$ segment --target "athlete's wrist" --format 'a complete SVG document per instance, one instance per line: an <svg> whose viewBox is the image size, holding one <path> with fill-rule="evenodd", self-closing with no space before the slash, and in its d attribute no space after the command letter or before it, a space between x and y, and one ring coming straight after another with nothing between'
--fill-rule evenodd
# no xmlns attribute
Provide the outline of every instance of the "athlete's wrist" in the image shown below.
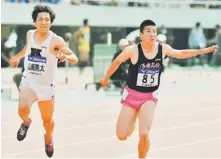
<svg viewBox="0 0 221 159"><path fill-rule="evenodd" d="M102 79L105 81L107 81L111 78L107 76L106 76Z"/></svg>
<svg viewBox="0 0 221 159"><path fill-rule="evenodd" d="M69 54L71 55L65 55L66 59L70 59L74 58L74 54Z"/></svg>
<svg viewBox="0 0 221 159"><path fill-rule="evenodd" d="M208 52L206 48L202 49L200 49L200 53L198 54L206 54Z"/></svg>

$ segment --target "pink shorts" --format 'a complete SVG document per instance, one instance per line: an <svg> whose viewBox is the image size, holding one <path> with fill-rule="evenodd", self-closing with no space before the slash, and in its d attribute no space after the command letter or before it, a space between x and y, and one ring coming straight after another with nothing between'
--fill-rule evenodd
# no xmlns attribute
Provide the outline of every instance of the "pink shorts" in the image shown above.
<svg viewBox="0 0 221 159"><path fill-rule="evenodd" d="M150 93L149 92L147 93L141 92L131 89L127 86L124 88L124 91L122 97L121 103L125 106L131 107L137 109L135 110L139 110L140 106L147 101L152 101L156 103L157 105L158 99L156 97L156 92Z"/></svg>

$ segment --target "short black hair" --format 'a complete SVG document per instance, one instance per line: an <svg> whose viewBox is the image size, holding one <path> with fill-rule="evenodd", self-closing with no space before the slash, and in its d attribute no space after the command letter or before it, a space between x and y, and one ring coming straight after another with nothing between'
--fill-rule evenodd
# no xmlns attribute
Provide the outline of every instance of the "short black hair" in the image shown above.
<svg viewBox="0 0 221 159"><path fill-rule="evenodd" d="M84 19L83 22L84 25L87 25L88 23L88 19Z"/></svg>
<svg viewBox="0 0 221 159"><path fill-rule="evenodd" d="M199 22L197 22L196 25L197 28L201 26L201 23Z"/></svg>
<svg viewBox="0 0 221 159"><path fill-rule="evenodd" d="M44 12L49 13L51 22L52 24L54 20L56 16L56 15L52 9L52 8L46 5L36 5L34 8L33 13L32 11L32 16L33 22L36 22L37 17L38 13Z"/></svg>
<svg viewBox="0 0 221 159"><path fill-rule="evenodd" d="M142 34L145 27L146 26L156 26L155 22L154 22L151 20L144 20L140 25L140 31Z"/></svg>
<svg viewBox="0 0 221 159"><path fill-rule="evenodd" d="M216 29L220 29L221 28L219 24L217 24L216 27Z"/></svg>

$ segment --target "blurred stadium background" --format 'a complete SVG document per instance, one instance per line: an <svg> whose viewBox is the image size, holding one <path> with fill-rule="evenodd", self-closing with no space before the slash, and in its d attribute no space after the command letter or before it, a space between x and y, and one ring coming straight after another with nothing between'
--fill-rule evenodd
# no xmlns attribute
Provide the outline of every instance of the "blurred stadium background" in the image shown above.
<svg viewBox="0 0 221 159"><path fill-rule="evenodd" d="M39 3L50 5L54 10L57 16L51 30L63 37L69 44L71 49L80 57L79 46L79 40L74 36L78 29L83 26L83 20L87 18L90 29L89 35L90 57L86 65L89 74L92 76L84 82L94 83L98 82L113 58L115 53L120 49L121 45L127 45L127 42L120 44L120 40L125 39L130 43L139 42L139 24L145 19L152 19L157 23L159 37L163 38L166 43L177 49L194 48L203 48L212 44L217 44L221 47L221 31L220 27L221 23L221 0L3 0L1 10L2 15L1 28L1 63L2 73L6 72L4 78L2 78L2 84L7 84L11 83L15 74L21 72L20 68L12 70L8 64L8 59L20 51L24 47L25 41L25 34L30 29L34 29L31 17L31 13L34 6ZM165 66L171 70L176 66L187 69L196 67L199 68L218 68L221 64L221 48L216 55L208 55L201 57L185 60L170 59L169 64ZM62 79L59 83L68 83L73 74L73 70L77 70L80 65L72 66L68 65L65 69L65 62L58 64L59 69L63 74ZM23 60L20 61L19 67L23 67ZM67 73L72 70L71 74Z"/></svg>
<svg viewBox="0 0 221 159"><path fill-rule="evenodd" d="M119 43L120 39L126 39L131 43L139 41L139 31L137 31L142 20L147 19L151 19L156 22L158 29L158 33L166 39L166 43L177 49L192 48L202 48L212 44L217 44L221 47L221 31L220 27L221 23L221 0L2 0L1 41L1 63L2 71L8 72L7 69L11 70L8 64L8 59L20 51L23 47L25 43L25 33L30 29L34 28L31 17L31 12L34 6L38 3L50 5L55 11L57 16L51 30L63 37L68 41L71 48L79 57L80 53L78 47L78 39L74 38L75 33L83 24L83 20L87 18L90 29L89 37L90 39L90 59L88 60L87 67L92 74L92 82L96 82L102 75L112 59L114 55L120 48ZM196 67L213 68L221 65L221 48L216 55L207 55L199 58L195 58L188 60L182 60L170 59L169 64L165 67L173 68L174 65L185 68ZM63 83L67 83L70 75L65 67L65 63L59 63L59 69L63 69L65 78ZM6 79L2 79L2 83L12 81L13 76ZM68 70L77 69L78 65L74 66L68 66ZM23 66L23 60L21 60L19 67ZM200 26L196 29L196 25ZM19 71L12 70L18 73Z"/></svg>
<svg viewBox="0 0 221 159"><path fill-rule="evenodd" d="M11 69L8 63L8 59L20 51L24 47L25 41L25 33L30 29L34 29L31 17L31 12L34 6L39 3L50 5L55 11L57 16L51 30L63 37L69 44L72 50L80 57L79 46L79 39L75 38L75 34L83 25L83 20L87 18L90 29L88 38L90 39L90 58L86 64L88 72L91 76L91 79L84 82L95 83L99 80L109 65L116 52L120 49L121 45L127 45L127 42L120 44L120 40L125 39L130 43L139 42L139 24L145 19L151 19L156 22L161 39L166 39L166 43L177 49L194 48L203 48L212 44L217 44L221 47L221 31L220 27L221 23L221 0L3 0L1 10L2 15L1 28L1 72L6 74L2 79L2 84L7 84L11 83L15 74L20 72L21 68L15 69ZM221 50L219 49L216 55L208 55L201 57L191 59L183 60L170 59L169 64L165 66L170 70L176 66L188 69L196 67L206 69L219 68L221 64ZM61 83L67 83L72 74L68 73L72 70L76 70L79 66L68 66L64 63L58 64L59 69L63 74ZM23 67L23 60L20 61L19 67Z"/></svg>

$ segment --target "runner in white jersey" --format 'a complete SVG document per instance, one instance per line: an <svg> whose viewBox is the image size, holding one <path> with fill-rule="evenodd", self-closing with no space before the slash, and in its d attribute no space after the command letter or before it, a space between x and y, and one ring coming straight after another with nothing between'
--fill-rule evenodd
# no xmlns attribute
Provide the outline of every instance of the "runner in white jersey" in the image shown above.
<svg viewBox="0 0 221 159"><path fill-rule="evenodd" d="M166 55L174 58L181 59L190 58L196 56L200 54L212 53L217 51L218 46L216 45L204 49L194 50L176 50L172 48L166 44L159 44L159 42L156 42L157 35L157 31L156 24L150 20L146 20L141 23L140 27L140 31L141 43L136 44L128 47L113 61L107 72L101 81L102 86L107 86L109 80L112 75L118 68L122 63L128 60L130 61L130 64L128 72L129 74L127 85L125 88L121 102L123 105L120 113L118 119L116 132L119 140L126 140L130 136L134 129L137 116L139 119L139 135L138 154L139 158L145 158L149 149L150 145L149 134L153 119L154 115L155 108L158 100L155 94L160 84L160 78L163 64L163 60Z"/></svg>
<svg viewBox="0 0 221 159"><path fill-rule="evenodd" d="M26 45L16 56L12 58L9 62L13 67L17 67L21 58L25 57L24 68L25 68L20 86L19 99L19 104L18 113L20 117L23 121L17 133L17 138L20 142L25 138L31 123L31 119L29 117L30 112L30 108L33 103L37 101L40 110L44 128L46 132L44 136L45 142L45 151L48 157L53 157L54 148L52 138L54 127L53 115L54 111L55 84L55 78L57 67L58 59L63 61L65 57L70 63L75 64L79 61L78 60L74 53L71 51L65 41L50 30L51 25L55 18L55 14L51 8L47 6L41 5L36 5L32 13L32 17L36 28L37 29L28 31L26 37Z"/></svg>

